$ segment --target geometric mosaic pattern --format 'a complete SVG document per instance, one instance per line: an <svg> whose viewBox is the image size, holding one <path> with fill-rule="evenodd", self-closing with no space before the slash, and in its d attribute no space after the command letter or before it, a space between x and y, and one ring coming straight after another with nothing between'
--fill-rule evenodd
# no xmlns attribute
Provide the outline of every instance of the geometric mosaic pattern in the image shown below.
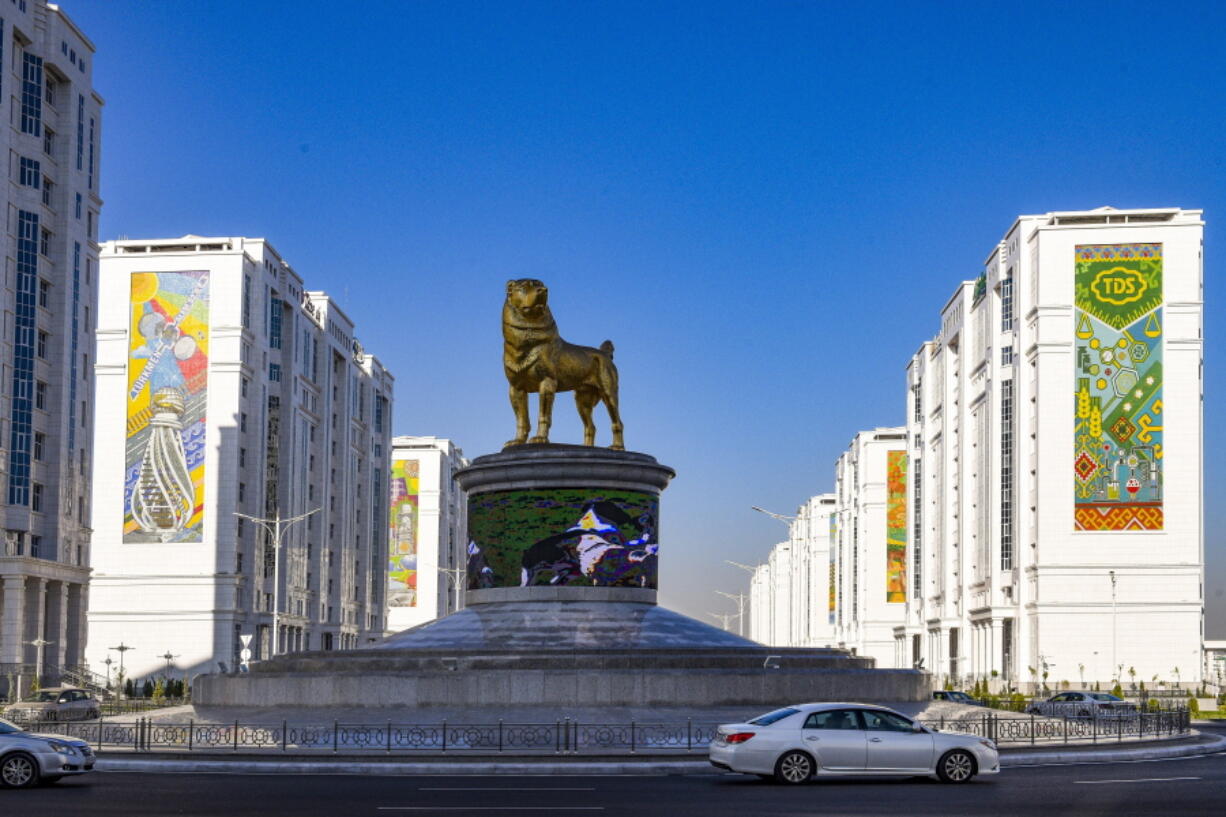
<svg viewBox="0 0 1226 817"><path fill-rule="evenodd" d="M1075 424L1073 457L1075 530L1090 531L1162 530L1163 523L1162 278L1162 244L1080 245L1075 248Z"/></svg>

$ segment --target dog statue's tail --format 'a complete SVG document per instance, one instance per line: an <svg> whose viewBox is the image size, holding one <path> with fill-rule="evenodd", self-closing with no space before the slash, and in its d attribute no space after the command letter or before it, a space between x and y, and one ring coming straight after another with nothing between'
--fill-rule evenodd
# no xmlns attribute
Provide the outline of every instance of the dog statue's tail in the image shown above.
<svg viewBox="0 0 1226 817"><path fill-rule="evenodd" d="M607 354L611 359L614 352L614 346L611 340L606 340L599 347L601 352Z"/></svg>

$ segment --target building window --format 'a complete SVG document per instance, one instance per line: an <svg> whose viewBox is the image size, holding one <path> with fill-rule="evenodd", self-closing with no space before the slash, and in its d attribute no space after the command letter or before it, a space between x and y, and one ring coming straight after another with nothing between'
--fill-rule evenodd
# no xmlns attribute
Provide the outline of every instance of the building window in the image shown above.
<svg viewBox="0 0 1226 817"><path fill-rule="evenodd" d="M41 162L24 157L19 157L19 184L23 186L39 189L42 177L41 170Z"/></svg>
<svg viewBox="0 0 1226 817"><path fill-rule="evenodd" d="M36 355L41 359L45 359L47 355L48 337L48 333L40 330L37 334Z"/></svg>
<svg viewBox="0 0 1226 817"><path fill-rule="evenodd" d="M274 363L269 363L269 380L272 382L281 382L282 378L281 365Z"/></svg>
<svg viewBox="0 0 1226 817"><path fill-rule="evenodd" d="M922 461L918 456L914 461L912 470L913 516L913 595L919 601L923 596L922 578L923 534L923 472Z"/></svg>
<svg viewBox="0 0 1226 817"><path fill-rule="evenodd" d="M35 385L35 409L46 410L46 401L47 385L45 382L39 381Z"/></svg>
<svg viewBox="0 0 1226 817"><path fill-rule="evenodd" d="M248 380L245 376L241 380L240 389L241 397L246 398L248 393Z"/></svg>
<svg viewBox="0 0 1226 817"><path fill-rule="evenodd" d="M277 349L282 349L282 310L281 306L282 302L279 298L274 297L270 298L269 327L269 342L270 348Z"/></svg>
<svg viewBox="0 0 1226 817"><path fill-rule="evenodd" d="M36 461L41 461L44 459L45 439L45 434L41 432L35 432L33 436L33 459Z"/></svg>
<svg viewBox="0 0 1226 817"><path fill-rule="evenodd" d="M923 422L923 417L922 382L917 381L912 388L914 401L913 421L918 424Z"/></svg>
<svg viewBox="0 0 1226 817"><path fill-rule="evenodd" d="M41 512L43 507L43 486L39 483L32 483L31 510L35 512Z"/></svg>
<svg viewBox="0 0 1226 817"><path fill-rule="evenodd" d="M76 374L76 355L79 344L78 319L78 313L80 305L80 271L81 249L80 242L73 241L72 276L72 300L70 346L70 372L68 410L69 414L68 421L68 447L70 451L75 448L76 420L75 414L77 381ZM86 312L86 328L88 332L88 306Z"/></svg>
<svg viewBox="0 0 1226 817"><path fill-rule="evenodd" d="M49 247L52 234L49 230L44 229L40 231L39 252L43 257L50 257Z"/></svg>
<svg viewBox="0 0 1226 817"><path fill-rule="evenodd" d="M1013 346L1010 344L1001 347L1001 364L1004 366L1010 366L1013 362Z"/></svg>
<svg viewBox="0 0 1226 817"><path fill-rule="evenodd" d="M30 556L36 558L43 558L42 547L42 536L36 535L32 535L31 538Z"/></svg>
<svg viewBox="0 0 1226 817"><path fill-rule="evenodd" d="M94 172L95 166L95 120L91 117L89 121L88 167L87 188L93 191L95 178Z"/></svg>
<svg viewBox="0 0 1226 817"><path fill-rule="evenodd" d="M240 431L244 433L247 431L247 415L245 412L240 414Z"/></svg>
<svg viewBox="0 0 1226 817"><path fill-rule="evenodd" d="M1010 269L1006 277L1001 283L1001 332L1011 332L1014 328L1014 295L1012 269Z"/></svg>
<svg viewBox="0 0 1226 817"><path fill-rule="evenodd" d="M51 285L49 281L40 278L38 286L39 287L38 298L39 307L49 308L49 294Z"/></svg>
<svg viewBox="0 0 1226 817"><path fill-rule="evenodd" d="M246 468L246 447L240 447L239 452L239 468Z"/></svg>
<svg viewBox="0 0 1226 817"><path fill-rule="evenodd" d="M78 99L77 124L77 144L76 167L78 171L83 170L84 162L84 96L79 94Z"/></svg>
<svg viewBox="0 0 1226 817"><path fill-rule="evenodd" d="M76 220L80 220L82 216L82 207L83 199L81 193L75 193L75 209L74 211Z"/></svg>
<svg viewBox="0 0 1226 817"><path fill-rule="evenodd" d="M239 482L238 487L238 501L241 503L245 501L245 482Z"/></svg>
<svg viewBox="0 0 1226 817"><path fill-rule="evenodd" d="M43 62L41 58L27 52L23 56L23 81L20 126L21 132L38 137L42 135L41 112L42 114Z"/></svg>
<svg viewBox="0 0 1226 817"><path fill-rule="evenodd" d="M94 211L88 210L86 214L87 218L87 236L91 241L96 241L96 237L95 228L96 220Z"/></svg>
<svg viewBox="0 0 1226 817"><path fill-rule="evenodd" d="M1001 456L1000 549L1001 569L1007 571L1013 569L1013 479L1014 439L1013 426L1014 404L1014 382L1011 378L1001 382Z"/></svg>
<svg viewBox="0 0 1226 817"><path fill-rule="evenodd" d="M43 149L45 154L50 157L54 158L55 134L50 128L44 128L43 143Z"/></svg>
<svg viewBox="0 0 1226 817"><path fill-rule="evenodd" d="M55 106L56 90L56 81L51 77L47 75L45 85L44 98L46 103L51 106Z"/></svg>
<svg viewBox="0 0 1226 817"><path fill-rule="evenodd" d="M52 203L54 183L52 182L50 178L44 177L42 181L42 201L45 206L52 207Z"/></svg>
<svg viewBox="0 0 1226 817"><path fill-rule="evenodd" d="M33 375L36 335L37 252L38 214L18 210L18 236L16 248L16 278L11 393L9 408L10 430L8 461L8 503L15 505L25 505L29 502L30 464L32 441L32 427L31 392L33 388L36 408L43 408L45 404L45 384L39 383L35 386Z"/></svg>

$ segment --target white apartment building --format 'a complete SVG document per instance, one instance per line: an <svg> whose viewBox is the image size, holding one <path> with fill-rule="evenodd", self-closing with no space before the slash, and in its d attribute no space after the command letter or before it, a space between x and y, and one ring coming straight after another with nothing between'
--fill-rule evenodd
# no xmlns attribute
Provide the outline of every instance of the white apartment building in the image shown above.
<svg viewBox="0 0 1226 817"><path fill-rule="evenodd" d="M389 511L389 532L386 603L387 607L386 627L389 635L443 616L462 608L465 583L467 502L465 494L453 479L454 473L469 464L461 451L450 440L431 436L396 436L392 441Z"/></svg>
<svg viewBox="0 0 1226 817"><path fill-rule="evenodd" d="M942 310L937 336L921 345L907 368L907 447L911 461L909 481L910 576L905 619L894 630L896 666L920 662L943 679L994 679L1025 689L1043 682L1108 683L1122 677L1201 680L1203 626L1202 212L1182 209L1123 210L1103 209L1019 217L989 254L979 278L960 284Z"/></svg>
<svg viewBox="0 0 1226 817"><path fill-rule="evenodd" d="M98 453L92 501L93 573L87 655L95 670L120 644L132 649L122 657L132 678L167 671L188 674L236 669L245 640L256 660L286 651L354 648L384 634L388 482L393 377L358 343L353 322L327 294L306 290L300 277L264 239L186 236L173 239L111 241L102 245L94 444ZM255 521L299 519L281 527L280 545L273 526Z"/></svg>
<svg viewBox="0 0 1226 817"><path fill-rule="evenodd" d="M38 673L44 684L61 678L62 670L82 664L86 630L90 540L88 488L92 464L93 326L97 311L97 239L102 98L92 89L94 46L59 7L41 0L0 3L0 91L8 102L9 126L0 129L9 181L4 187L6 228L1 238L6 269L0 292L0 503L4 534L0 547L0 696L22 692Z"/></svg>
<svg viewBox="0 0 1226 817"><path fill-rule="evenodd" d="M830 646L834 644L833 611L829 604L828 591L833 573L833 562L830 547L831 518L836 511L836 496L832 494L820 494L810 498L800 505L789 526L789 544L792 557L792 569L789 576L791 607L790 640L787 646L806 647Z"/></svg>
<svg viewBox="0 0 1226 817"><path fill-rule="evenodd" d="M757 566L751 576L749 600L750 623L748 637L757 642L771 646L790 646L792 639L792 603L791 588L792 560L791 543L784 541L774 546L765 562Z"/></svg>
<svg viewBox="0 0 1226 817"><path fill-rule="evenodd" d="M875 658L880 668L894 665L894 627L903 620L906 595L906 531L898 528L905 515L907 461L905 427L891 427L859 432L835 464L836 528L834 548L835 644L856 654Z"/></svg>

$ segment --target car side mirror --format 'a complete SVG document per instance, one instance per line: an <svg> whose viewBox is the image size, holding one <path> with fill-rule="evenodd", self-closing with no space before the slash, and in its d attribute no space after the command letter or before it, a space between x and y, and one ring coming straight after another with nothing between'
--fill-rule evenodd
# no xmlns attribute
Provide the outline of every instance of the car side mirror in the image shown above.
<svg viewBox="0 0 1226 817"><path fill-rule="evenodd" d="M919 723L912 723L912 731L916 733L926 733L927 729L923 725Z"/></svg>

